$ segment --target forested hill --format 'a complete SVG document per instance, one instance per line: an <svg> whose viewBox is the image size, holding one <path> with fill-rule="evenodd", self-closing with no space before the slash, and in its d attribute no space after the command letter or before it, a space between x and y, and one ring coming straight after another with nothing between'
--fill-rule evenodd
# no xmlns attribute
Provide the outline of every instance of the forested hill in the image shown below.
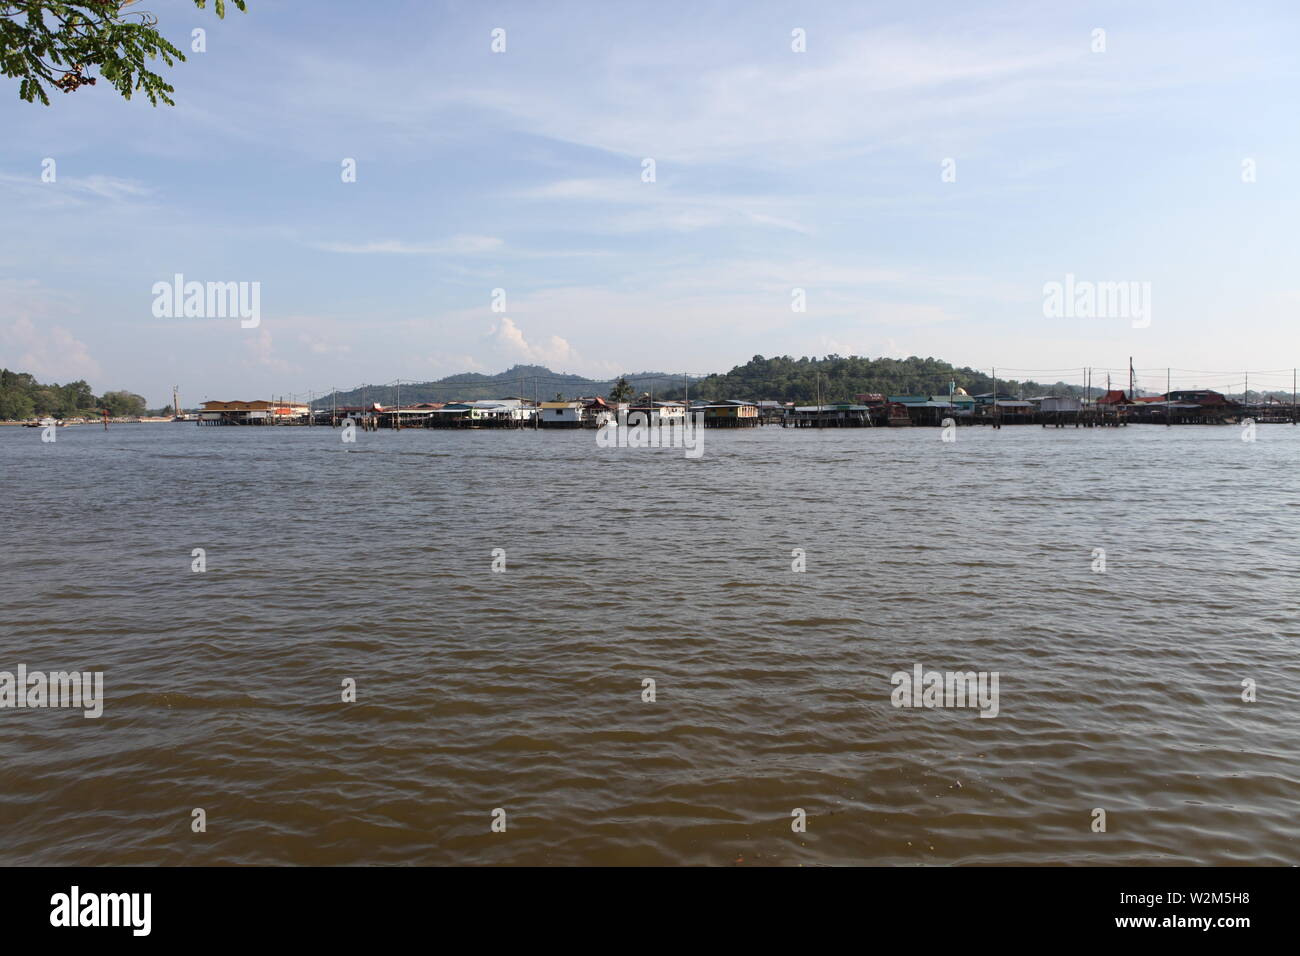
<svg viewBox="0 0 1300 956"><path fill-rule="evenodd" d="M860 393L909 394L947 394L951 382L973 394L993 390L990 372L955 366L935 358L877 359L832 355L821 358L756 357L726 373L690 379L690 398L801 401L815 401L819 393L825 402L850 401ZM595 380L532 365L517 366L496 375L464 373L425 383L402 383L399 397L403 404L485 399L515 396L545 400L609 394L617 380ZM315 397L314 406L327 409L335 400L339 406L357 406L377 402L388 406L398 401L397 385L370 385ZM683 398L686 394L682 377L653 372L624 375L635 396L650 392L657 399ZM1049 385L998 378L999 392L1026 396L1044 394L1083 395L1083 388L1062 383Z"/></svg>
<svg viewBox="0 0 1300 956"><path fill-rule="evenodd" d="M582 396L607 395L618 379L596 380L577 375L554 372L543 366L517 365L495 376L476 373L458 374L434 381L419 383L403 382L400 387L400 399L403 405L427 402L467 401L508 397L521 397L540 400L552 400L558 394L567 399ZM315 398L313 406L327 409L335 400L339 406L358 406L376 402L386 405L397 404L398 388L393 384L372 384ZM682 377L657 372L622 375L637 394L653 390L657 398L661 389L683 385Z"/></svg>
<svg viewBox="0 0 1300 956"><path fill-rule="evenodd" d="M877 359L832 355L822 358L756 357L724 374L709 375L690 384L690 397L711 400L731 399L797 401L816 401L819 391L822 402L851 402L856 394L881 393L888 395L947 395L951 382L972 394L992 392L993 382L989 372L954 366L935 358ZM1042 394L1083 395L1084 388L1058 383L1051 385L999 378L997 391L1029 397ZM666 397L682 398L684 390L679 388L664 393Z"/></svg>

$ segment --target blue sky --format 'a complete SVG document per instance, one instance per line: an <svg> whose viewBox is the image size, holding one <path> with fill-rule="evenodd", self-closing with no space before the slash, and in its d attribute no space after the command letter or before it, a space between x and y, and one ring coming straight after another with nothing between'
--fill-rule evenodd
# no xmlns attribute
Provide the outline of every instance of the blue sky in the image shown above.
<svg viewBox="0 0 1300 956"><path fill-rule="evenodd" d="M637 3L250 2L221 21L181 0L152 0L165 34L187 50L192 27L207 29L207 51L170 70L177 107L123 101L105 85L53 96L51 108L19 102L12 80L0 89L0 364L61 381L84 377L98 390L128 387L160 405L177 383L187 403L500 370L521 361L603 378L622 371L722 371L757 354L918 355L1078 380L1067 368L1175 367L1175 384L1231 387L1253 368L1252 385L1290 385L1290 374L1261 372L1300 364L1300 270L1296 269L1300 12L1293 4L1127 3ZM190 280L261 282L261 325L248 330L232 319L154 318L151 286L178 273ZM1152 321L1045 317L1043 286L1069 273L1084 281L1150 282ZM506 29L506 52L491 52L491 30ZM57 182L40 181L44 158L57 161ZM341 162L356 159L357 182L341 182ZM807 311L791 311L791 289L805 289ZM791 51L793 29L806 30L806 53ZM506 289L506 312L491 311L494 288ZM641 181L644 158L656 160L656 182ZM1096 28L1105 30L1105 53L1091 51ZM1256 182L1242 182L1244 159L1255 162ZM944 159L955 160L956 181L942 181ZM1143 372L1142 382L1163 388L1164 373Z"/></svg>

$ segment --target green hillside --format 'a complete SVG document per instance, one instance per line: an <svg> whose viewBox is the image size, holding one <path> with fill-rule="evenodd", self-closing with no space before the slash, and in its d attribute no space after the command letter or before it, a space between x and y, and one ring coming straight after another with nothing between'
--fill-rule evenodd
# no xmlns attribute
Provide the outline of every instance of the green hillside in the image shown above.
<svg viewBox="0 0 1300 956"><path fill-rule="evenodd" d="M400 384L400 400L404 406L424 402L470 401L508 397L549 400L559 395L566 399L582 396L607 395L618 379L596 380L577 375L554 372L542 366L517 365L499 374L464 373L429 382ZM357 406L377 402L386 405L397 404L399 388L393 384L377 384L327 394L314 400L313 407L325 409L335 402L341 406ZM683 386L682 377L653 372L623 375L637 393L653 390L657 396L664 389Z"/></svg>
<svg viewBox="0 0 1300 956"><path fill-rule="evenodd" d="M755 355L749 362L726 373L707 376L691 384L690 397L710 400L733 399L811 402L820 397L823 402L847 402L862 393L882 393L886 395L947 395L951 382L973 394L992 392L993 382L989 372L954 366L938 359L911 357L905 359L829 356L818 358L784 356L771 358ZM1084 395L1084 388L1057 382L1051 385L998 377L998 392L1028 397L1043 394ZM666 397L682 398L684 390L679 387L664 393Z"/></svg>

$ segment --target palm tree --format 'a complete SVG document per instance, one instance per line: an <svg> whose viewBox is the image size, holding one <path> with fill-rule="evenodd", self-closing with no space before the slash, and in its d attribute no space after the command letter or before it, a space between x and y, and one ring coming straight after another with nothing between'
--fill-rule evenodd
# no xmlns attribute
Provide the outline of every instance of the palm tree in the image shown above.
<svg viewBox="0 0 1300 956"><path fill-rule="evenodd" d="M610 395L610 400L616 403L620 403L630 401L634 393L634 389L627 381L625 377L620 377L611 390Z"/></svg>

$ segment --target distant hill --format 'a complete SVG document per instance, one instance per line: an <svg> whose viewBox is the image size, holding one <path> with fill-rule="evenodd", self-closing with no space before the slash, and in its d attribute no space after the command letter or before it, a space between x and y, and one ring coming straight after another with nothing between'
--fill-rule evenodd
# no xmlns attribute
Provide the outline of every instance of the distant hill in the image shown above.
<svg viewBox="0 0 1300 956"><path fill-rule="evenodd" d="M993 380L987 371L958 367L939 359L912 357L902 359L831 355L819 358L782 356L769 358L759 355L729 371L691 379L689 398L712 400L732 399L798 401L848 402L864 392L891 395L944 395L952 384L973 394L992 392ZM608 394L617 379L594 380L533 365L519 365L496 375L465 373L429 382L399 386L402 404L515 397L544 400ZM638 396L650 391L656 399L682 399L686 393L682 377L656 372L624 375ZM1052 384L998 377L998 393L1029 398L1042 395L1085 396L1084 387L1058 381ZM397 403L399 389L392 385L372 385L337 393L337 404L353 406L374 402L389 405ZM316 408L328 408L335 399L333 393L314 400ZM1104 381L1093 386L1092 397L1104 394ZM1118 381L1114 387L1128 387Z"/></svg>
<svg viewBox="0 0 1300 956"><path fill-rule="evenodd" d="M735 399L809 402L820 397L823 402L846 402L863 393L881 393L887 395L947 395L951 383L973 394L992 392L994 382L988 372L954 366L939 359L912 357L901 359L830 355L822 358L781 356L768 359L756 354L749 362L722 374L714 374L692 382L689 396L709 400ZM1029 397L1046 394L1083 396L1085 388L1060 382L1050 385L998 377L998 392ZM665 398L681 398L684 391L679 385L663 393ZM1105 390L1093 388L1094 398Z"/></svg>
<svg viewBox="0 0 1300 956"><path fill-rule="evenodd" d="M425 402L467 401L508 397L521 397L540 400L553 400L557 394L568 400L582 396L607 395L620 376L606 380L595 380L572 374L554 372L546 367L534 365L517 365L499 374L463 373L424 383L401 383L400 398L403 405ZM338 405L356 406L376 402L386 405L397 404L399 388L394 385L369 385L329 394L314 400L313 407L326 409L336 401ZM623 375L638 395L646 391L660 392L674 386L682 388L683 378L655 371Z"/></svg>

